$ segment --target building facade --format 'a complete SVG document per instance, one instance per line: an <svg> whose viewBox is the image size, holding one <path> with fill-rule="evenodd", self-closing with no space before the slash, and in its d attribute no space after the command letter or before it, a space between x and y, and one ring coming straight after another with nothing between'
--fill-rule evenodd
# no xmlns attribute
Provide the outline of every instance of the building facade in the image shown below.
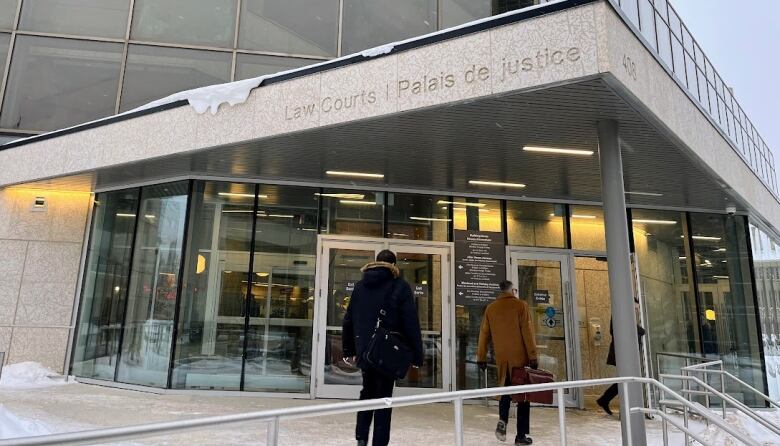
<svg viewBox="0 0 780 446"><path fill-rule="evenodd" d="M509 277L532 307L542 365L562 380L614 376L615 369L606 365L612 305L641 300L637 320L649 330L639 359L649 377L703 358L718 358L741 379L778 398L776 255L780 214L773 156L670 5L662 1L569 0L532 7L257 81L242 103L213 105L213 113L199 114L183 100L79 125L186 88L252 77L356 52L528 5L523 2L405 1L387 11L380 1L223 2L202 8L136 0L105 2L52 2L63 9L35 10L35 2L10 3L11 19L0 14L0 42L8 40L0 131L12 136L54 130L0 147L0 195L0 242L11 255L1 262L0 348L11 362L36 360L83 380L149 389L247 391L306 397L356 397L360 374L341 361L339 325L361 266L386 247L397 252L403 277L413 286L425 342L426 364L399 384L406 393L475 388L483 385L474 358L481 314L502 278ZM605 199L603 179L619 171L620 206ZM607 140L620 142L619 168L605 168ZM607 246L607 235L623 231L630 237L625 254ZM599 389L568 393L571 406L586 406ZM631 269L621 281L609 276L623 254ZM729 390L750 404L760 403L736 387ZM614 291L627 283L631 290L616 298ZM611 136L599 123L614 123ZM92 15L104 20L79 23Z"/></svg>

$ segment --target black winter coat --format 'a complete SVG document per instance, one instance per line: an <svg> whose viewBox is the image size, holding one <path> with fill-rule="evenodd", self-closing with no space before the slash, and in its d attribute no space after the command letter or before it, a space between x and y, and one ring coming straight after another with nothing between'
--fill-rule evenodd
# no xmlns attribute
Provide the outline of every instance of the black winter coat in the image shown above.
<svg viewBox="0 0 780 446"><path fill-rule="evenodd" d="M364 370L367 366L362 357L371 340L379 314L384 302L386 315L382 323L385 329L398 332L404 337L414 354L412 365L422 366L423 359L422 336L414 298L409 284L399 277L399 270L395 265L383 262L372 262L363 267L363 279L355 285L343 322L342 345L344 357L358 356L358 367Z"/></svg>
<svg viewBox="0 0 780 446"><path fill-rule="evenodd" d="M616 365L615 350L614 341L612 319L610 322L610 334L612 338L610 345L607 359L606 364L614 366ZM641 341L646 332L644 328L638 325L637 326L637 337L639 341L639 345L641 349Z"/></svg>

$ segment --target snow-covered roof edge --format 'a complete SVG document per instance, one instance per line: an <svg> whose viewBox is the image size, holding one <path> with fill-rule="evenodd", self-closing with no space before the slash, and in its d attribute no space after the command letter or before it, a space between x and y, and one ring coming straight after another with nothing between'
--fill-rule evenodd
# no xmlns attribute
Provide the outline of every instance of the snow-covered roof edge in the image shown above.
<svg viewBox="0 0 780 446"><path fill-rule="evenodd" d="M101 126L190 104L199 115L210 109L212 115L216 114L220 106L226 103L232 106L244 103L255 88L330 69L337 68L434 43L552 13L603 0L552 0L546 3L483 18L445 29L399 41L390 43L314 64L253 78L182 91L148 103L134 109L88 122L12 141L0 146L0 151L23 145Z"/></svg>

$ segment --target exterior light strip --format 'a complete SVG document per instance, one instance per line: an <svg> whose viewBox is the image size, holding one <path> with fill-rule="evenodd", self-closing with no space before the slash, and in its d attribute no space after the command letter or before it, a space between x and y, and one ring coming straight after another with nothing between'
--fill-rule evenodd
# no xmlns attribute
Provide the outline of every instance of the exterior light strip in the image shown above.
<svg viewBox="0 0 780 446"><path fill-rule="evenodd" d="M673 225L678 223L675 221L669 220L665 220L643 219L633 219L632 221L635 223L655 224L664 225Z"/></svg>
<svg viewBox="0 0 780 446"><path fill-rule="evenodd" d="M625 194L632 195L650 196L653 197L661 197L664 195L660 193L649 192L633 191L626 191Z"/></svg>
<svg viewBox="0 0 780 446"><path fill-rule="evenodd" d="M491 181L473 180L469 180L469 184L473 185L488 186L506 187L511 188L525 188L527 185L520 183L513 183L501 182Z"/></svg>
<svg viewBox="0 0 780 446"><path fill-rule="evenodd" d="M219 192L218 194L219 196L236 197L254 198L256 194L240 193ZM259 194L261 195L256 195L260 198L268 198L268 196L267 195Z"/></svg>
<svg viewBox="0 0 780 446"><path fill-rule="evenodd" d="M437 204L442 205L450 204L454 205L483 208L484 207L488 205L484 203L479 203L459 202L455 202L442 200L438 200Z"/></svg>
<svg viewBox="0 0 780 446"><path fill-rule="evenodd" d="M384 174L366 173L357 172L339 171L326 171L326 175L337 176L344 176L365 178L382 179L384 178Z"/></svg>
<svg viewBox="0 0 780 446"><path fill-rule="evenodd" d="M350 199L353 200L362 200L365 198L365 194L350 193L315 193L315 196L330 198Z"/></svg>
<svg viewBox="0 0 780 446"><path fill-rule="evenodd" d="M342 204L353 205L357 205L372 206L378 204L374 201L369 201L349 200L340 200L341 205Z"/></svg>
<svg viewBox="0 0 780 446"><path fill-rule="evenodd" d="M451 219L443 218L436 218L416 217L410 217L409 216L410 220L421 221L442 222L448 222L452 221Z"/></svg>
<svg viewBox="0 0 780 446"><path fill-rule="evenodd" d="M530 152L544 153L563 154L568 155L591 156L595 153L591 150L568 149L556 148L542 147L528 146L523 147L523 151Z"/></svg>

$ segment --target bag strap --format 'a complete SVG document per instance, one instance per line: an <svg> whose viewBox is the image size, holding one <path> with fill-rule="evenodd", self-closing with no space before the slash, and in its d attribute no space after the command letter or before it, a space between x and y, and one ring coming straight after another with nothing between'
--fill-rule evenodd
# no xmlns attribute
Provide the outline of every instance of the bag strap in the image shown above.
<svg viewBox="0 0 780 446"><path fill-rule="evenodd" d="M375 328L375 331L380 327L382 322L383 322L384 318L387 314L385 308L389 308L388 303L389 298L394 294L397 284L396 279L393 279L393 283L391 284L389 292L383 297L382 305L381 305Z"/></svg>

